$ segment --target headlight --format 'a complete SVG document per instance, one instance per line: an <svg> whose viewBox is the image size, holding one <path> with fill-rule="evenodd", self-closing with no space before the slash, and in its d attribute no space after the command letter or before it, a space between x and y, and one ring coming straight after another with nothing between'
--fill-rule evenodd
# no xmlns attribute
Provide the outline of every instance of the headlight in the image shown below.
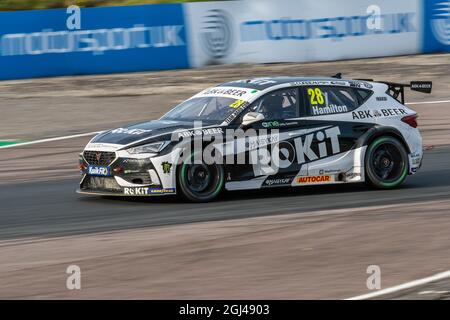
<svg viewBox="0 0 450 320"><path fill-rule="evenodd" d="M126 150L128 153L132 154L151 153L157 153L161 151L166 145L167 147L168 142L167 141L165 142L157 142L144 145L130 148Z"/></svg>

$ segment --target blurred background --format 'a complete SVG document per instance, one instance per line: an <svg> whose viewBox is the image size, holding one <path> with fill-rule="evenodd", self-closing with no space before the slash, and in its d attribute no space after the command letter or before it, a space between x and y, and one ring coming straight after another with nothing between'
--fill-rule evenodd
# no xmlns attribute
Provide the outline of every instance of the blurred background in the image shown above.
<svg viewBox="0 0 450 320"><path fill-rule="evenodd" d="M113 6L122 6L127 5L148 4L172 3L181 2L194 2L200 0L130 0L0 0L0 10L5 11L25 10L42 9L47 9L62 8L67 7L70 5L76 5L82 7Z"/></svg>
<svg viewBox="0 0 450 320"><path fill-rule="evenodd" d="M449 26L450 4L446 2L417 0L399 0L394 3L384 0L351 0L342 5L330 0L313 1L279 0L209 1L205 2L185 1L134 0L74 1L49 0L45 1L28 1L2 0L0 4L0 63L9 66L0 70L0 80L70 75L128 72L190 68L221 64L332 61L347 59L390 56L449 51ZM53 10L31 10L49 8Z"/></svg>
<svg viewBox="0 0 450 320"><path fill-rule="evenodd" d="M232 1L98 0L63 1L0 0L0 257L0 298L124 298L255 299L346 298L367 292L367 266L380 265L384 288L450 269L450 172L449 168L450 148L450 2L441 0L254 0ZM205 204L180 203L173 199L136 200L81 197L74 192L79 182L78 154L98 131L158 118L175 105L207 87L235 79L283 75L298 76L330 76L339 72L346 78L364 78L407 83L411 80L433 81L432 95L406 91L407 105L417 111L426 151L423 166L418 174L407 179L404 187L387 192L373 190L361 185L338 188L314 188L228 193L216 202ZM443 280L430 286L394 294L387 297L445 299L450 284ZM69 291L66 287L66 267L73 264L80 266L82 273L82 290Z"/></svg>

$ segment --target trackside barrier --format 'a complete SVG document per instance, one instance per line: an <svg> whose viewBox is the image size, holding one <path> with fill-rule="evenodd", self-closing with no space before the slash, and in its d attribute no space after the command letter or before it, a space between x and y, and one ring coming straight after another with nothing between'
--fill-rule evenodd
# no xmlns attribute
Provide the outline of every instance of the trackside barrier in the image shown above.
<svg viewBox="0 0 450 320"><path fill-rule="evenodd" d="M175 4L88 8L77 11L75 8L10 12L0 12L0 79L15 79L36 77L158 70L197 67L213 64L294 62L335 60L436 52L450 52L450 0L348 0L344 1L326 0L245 0L241 1L218 1Z"/></svg>
<svg viewBox="0 0 450 320"><path fill-rule="evenodd" d="M259 0L237 1L194 3L185 3L186 19L189 29L189 49L191 65L196 67L214 63L262 63L320 61L409 54L421 52L420 37L421 18L419 14L421 1L417 0L376 1L370 0L354 0L338 1L332 0L310 1L284 0L279 1Z"/></svg>
<svg viewBox="0 0 450 320"><path fill-rule="evenodd" d="M189 67L187 52L186 35L182 5L177 3L168 5L152 5L117 7L87 8L78 11L61 9L8 12L0 12L0 79L11 79L52 76L124 72L185 68Z"/></svg>

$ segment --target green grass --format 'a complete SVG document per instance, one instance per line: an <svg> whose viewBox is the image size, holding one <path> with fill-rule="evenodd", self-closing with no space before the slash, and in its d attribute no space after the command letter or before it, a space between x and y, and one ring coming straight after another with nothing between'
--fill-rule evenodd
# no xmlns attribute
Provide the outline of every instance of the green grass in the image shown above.
<svg viewBox="0 0 450 320"><path fill-rule="evenodd" d="M0 147L10 145L16 144L22 142L20 141L0 141Z"/></svg>
<svg viewBox="0 0 450 320"><path fill-rule="evenodd" d="M112 6L130 5L149 4L174 3L188 2L205 1L208 0L0 0L0 11L13 11L22 10L41 9L64 8L75 4L81 7Z"/></svg>

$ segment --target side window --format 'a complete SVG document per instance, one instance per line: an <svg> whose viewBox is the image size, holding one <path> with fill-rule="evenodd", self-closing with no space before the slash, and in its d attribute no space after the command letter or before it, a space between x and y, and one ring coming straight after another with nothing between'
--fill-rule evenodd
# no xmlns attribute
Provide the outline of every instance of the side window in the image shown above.
<svg viewBox="0 0 450 320"><path fill-rule="evenodd" d="M370 97L373 93L373 91L364 89L356 89L356 91L358 94L360 99L359 100L359 105L361 105L370 98Z"/></svg>
<svg viewBox="0 0 450 320"><path fill-rule="evenodd" d="M290 88L288 89L284 89L272 92L265 95L256 101L249 107L248 111L258 112L264 115L265 119L269 120L273 120L286 119L298 117L299 111L298 105L299 103L298 91L297 88Z"/></svg>
<svg viewBox="0 0 450 320"><path fill-rule="evenodd" d="M321 87L319 86L313 86L311 87L305 87L305 93L306 91L308 105L306 110L307 116L314 116L334 114L349 112L359 107L359 103L358 98L351 88L326 86Z"/></svg>

